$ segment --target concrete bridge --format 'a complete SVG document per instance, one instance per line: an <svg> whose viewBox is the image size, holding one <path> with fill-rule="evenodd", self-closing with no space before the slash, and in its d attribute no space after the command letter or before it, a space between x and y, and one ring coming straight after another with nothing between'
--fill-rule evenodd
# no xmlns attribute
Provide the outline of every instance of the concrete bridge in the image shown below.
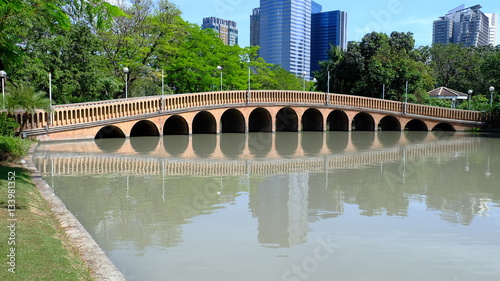
<svg viewBox="0 0 500 281"><path fill-rule="evenodd" d="M98 138L121 138L139 136L180 135L230 133L289 131L399 131L403 130L416 131L442 130L447 131L459 131L482 126L481 112L450 109L356 96L313 92L260 90L262 91L229 91L134 98L54 106L52 112L38 111L30 117L25 135L42 141ZM21 113L15 113L16 121L21 122Z"/></svg>

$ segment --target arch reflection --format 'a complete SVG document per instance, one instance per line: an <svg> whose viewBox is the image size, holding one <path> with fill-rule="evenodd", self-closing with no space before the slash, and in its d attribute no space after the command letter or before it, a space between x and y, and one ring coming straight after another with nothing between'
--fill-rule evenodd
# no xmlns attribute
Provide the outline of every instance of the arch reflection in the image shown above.
<svg viewBox="0 0 500 281"><path fill-rule="evenodd" d="M105 153L115 152L121 149L126 140L125 138L114 138L112 139L95 139L95 143L100 150Z"/></svg>
<svg viewBox="0 0 500 281"><path fill-rule="evenodd" d="M189 141L190 137L187 135L171 135L167 136L163 136L163 143L165 151L169 153L170 155L175 156L179 156L185 153L189 145Z"/></svg>
<svg viewBox="0 0 500 281"><path fill-rule="evenodd" d="M214 153L217 146L217 135L213 134L201 134L197 135L192 135L192 147L195 154L200 157L208 157Z"/></svg>
<svg viewBox="0 0 500 281"><path fill-rule="evenodd" d="M274 135L275 137L275 148L278 154L283 157L288 157L294 155L297 150L298 146L298 140L299 136L297 133L291 132L283 132L278 134L278 133Z"/></svg>
<svg viewBox="0 0 500 281"><path fill-rule="evenodd" d="M364 131L360 132L356 132L355 134L351 134L351 141L354 147L358 150L366 150L372 147L374 143L375 139L375 134L377 133L370 131Z"/></svg>
<svg viewBox="0 0 500 281"><path fill-rule="evenodd" d="M268 156L272 148L273 144L273 142L274 134L263 132L261 133L249 133L247 138L248 144L249 149L251 154L257 157L263 157Z"/></svg>
<svg viewBox="0 0 500 281"><path fill-rule="evenodd" d="M140 154L148 154L155 150L157 148L160 138L158 137L149 137L143 136L145 137L137 137L129 138L130 143L135 152L139 153Z"/></svg>
<svg viewBox="0 0 500 281"><path fill-rule="evenodd" d="M222 134L218 137L220 137L220 148L225 157L230 158L236 158L242 154L246 144L246 134L226 133L226 134Z"/></svg>
<svg viewBox="0 0 500 281"><path fill-rule="evenodd" d="M323 132L313 132L305 134L303 133L299 136L301 136L301 143L302 151L303 149L305 155L315 155L319 154L323 146L323 139L324 135Z"/></svg>

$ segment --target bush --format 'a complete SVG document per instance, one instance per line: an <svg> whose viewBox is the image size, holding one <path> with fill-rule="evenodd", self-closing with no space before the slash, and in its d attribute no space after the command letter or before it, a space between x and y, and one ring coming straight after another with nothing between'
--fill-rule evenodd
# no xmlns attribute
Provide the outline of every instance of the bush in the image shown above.
<svg viewBox="0 0 500 281"><path fill-rule="evenodd" d="M7 115L7 113L0 113L0 136L14 136L15 132L19 127L20 125L12 118Z"/></svg>
<svg viewBox="0 0 500 281"><path fill-rule="evenodd" d="M17 137L4 136L0 136L0 163L5 162L13 162L17 161L26 155L31 145L31 141L26 139L22 139Z"/></svg>

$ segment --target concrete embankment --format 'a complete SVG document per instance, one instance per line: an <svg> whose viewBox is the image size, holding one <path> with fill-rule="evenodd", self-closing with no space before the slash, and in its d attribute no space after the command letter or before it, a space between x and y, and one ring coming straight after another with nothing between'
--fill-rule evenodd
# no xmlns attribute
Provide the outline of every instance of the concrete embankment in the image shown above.
<svg viewBox="0 0 500 281"><path fill-rule="evenodd" d="M101 280L118 281L127 280L124 276L111 261L73 214L69 211L59 197L55 193L51 186L46 183L42 178L39 172L32 161L32 156L36 148L36 144L32 145L28 154L22 164L30 171L31 177L42 197L46 200L55 216L62 228L66 233L73 246L78 252L83 260L90 269L92 276L95 280Z"/></svg>

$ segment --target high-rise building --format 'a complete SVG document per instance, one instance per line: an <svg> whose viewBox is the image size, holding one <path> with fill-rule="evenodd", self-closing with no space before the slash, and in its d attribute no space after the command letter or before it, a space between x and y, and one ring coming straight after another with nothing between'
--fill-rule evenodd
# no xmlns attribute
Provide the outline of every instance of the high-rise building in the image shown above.
<svg viewBox="0 0 500 281"><path fill-rule="evenodd" d="M462 5L450 11L444 16L435 21L433 27L433 43L440 43L445 44L449 43L462 44L466 46L483 46L489 44L490 30L489 19L481 10L482 6L478 5L466 8ZM451 22L453 23L452 27L452 31L450 31ZM450 33L452 34L450 39Z"/></svg>
<svg viewBox="0 0 500 281"><path fill-rule="evenodd" d="M267 62L279 65L292 73L309 78L310 76L310 58L311 12L312 0L260 0L260 20L261 24L260 33L260 54Z"/></svg>
<svg viewBox="0 0 500 281"><path fill-rule="evenodd" d="M487 13L486 15L489 19L489 44L496 46L497 44L497 31L498 19L497 14L489 14Z"/></svg>
<svg viewBox="0 0 500 281"><path fill-rule="evenodd" d="M322 5L321 5L318 3L314 1L312 1L311 12L313 14L322 12Z"/></svg>
<svg viewBox="0 0 500 281"><path fill-rule="evenodd" d="M433 40L432 42L436 44L448 44L453 42L453 31L454 21L451 19L444 17L440 17L440 19L433 22Z"/></svg>
<svg viewBox="0 0 500 281"><path fill-rule="evenodd" d="M233 46L238 44L238 32L237 23L233 21L221 19L216 17L208 17L203 19L202 29L212 29L216 31L223 42L227 45Z"/></svg>
<svg viewBox="0 0 500 281"><path fill-rule="evenodd" d="M328 60L328 51L331 47L331 45L338 46L343 50L347 50L347 13L342 11L332 11L328 12L312 13L311 36L311 72L319 70L319 62Z"/></svg>
<svg viewBox="0 0 500 281"><path fill-rule="evenodd" d="M260 46L260 8L254 8L251 16L250 17L250 45L253 46Z"/></svg>

